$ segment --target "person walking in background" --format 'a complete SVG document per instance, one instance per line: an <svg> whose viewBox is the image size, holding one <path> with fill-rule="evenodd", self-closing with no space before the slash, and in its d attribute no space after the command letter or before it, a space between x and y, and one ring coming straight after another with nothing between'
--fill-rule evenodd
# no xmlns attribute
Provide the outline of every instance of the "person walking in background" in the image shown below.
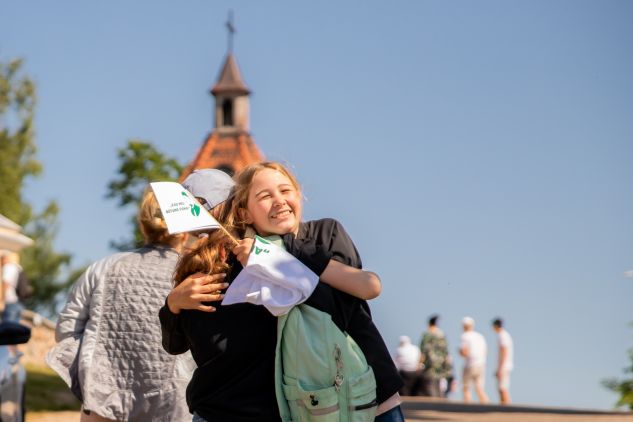
<svg viewBox="0 0 633 422"><path fill-rule="evenodd" d="M459 351L461 356L464 357L465 361L463 372L463 394L465 402L471 402L470 385L474 385L480 403L488 403L488 398L484 390L485 378L485 372L487 352L487 345L483 336L474 330L475 322L473 318L467 316L462 319L463 332Z"/></svg>
<svg viewBox="0 0 633 422"><path fill-rule="evenodd" d="M513 341L511 336L503 327L503 320L500 318L496 318L492 324L494 330L497 334L498 342L498 365L495 373L498 383L498 388L501 404L508 404L511 402L509 390L510 386L510 373L513 369Z"/></svg>
<svg viewBox="0 0 633 422"><path fill-rule="evenodd" d="M195 366L190 354L171 356L161 348L161 331L157 314L172 286L172 275L187 237L184 233L170 236L154 193L148 189L143 196L138 216L138 220L146 245L131 252L117 253L93 263L77 281L71 290L66 304L59 315L55 337L58 342L47 355L47 362L69 385L74 394L82 401L81 422L126 421L147 421L182 422L191 420L185 397L185 390Z"/></svg>
<svg viewBox="0 0 633 422"><path fill-rule="evenodd" d="M451 376L452 368L451 361L449 356L448 345L444 334L437 324L439 317L438 315L432 315L428 321L428 330L423 335L420 346L422 362L424 365L422 372L423 395L434 397L442 397L443 393L440 387L442 379L446 380Z"/></svg>
<svg viewBox="0 0 633 422"><path fill-rule="evenodd" d="M420 361L421 357L420 349L412 344L410 337L404 335L399 337L399 345L395 353L394 360L395 364L404 383L400 390L400 394L404 396L414 396L419 395L421 379L421 365Z"/></svg>
<svg viewBox="0 0 633 422"><path fill-rule="evenodd" d="M2 321L10 321L19 322L20 320L22 311L24 307L20 301L17 293L18 281L23 271L20 265L20 258L18 254L14 252L10 252L2 257L2 285L4 301L4 310L2 313Z"/></svg>

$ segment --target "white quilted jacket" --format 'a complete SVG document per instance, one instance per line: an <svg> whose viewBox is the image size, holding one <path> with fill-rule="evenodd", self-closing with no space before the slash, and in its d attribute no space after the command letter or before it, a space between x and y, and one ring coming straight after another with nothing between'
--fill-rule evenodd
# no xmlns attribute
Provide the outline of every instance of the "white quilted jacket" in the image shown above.
<svg viewBox="0 0 633 422"><path fill-rule="evenodd" d="M189 352L178 356L173 356L164 351L161 344L161 332L158 312L171 289L173 272L179 256L174 250L159 246L147 246L134 251L115 254L92 264L71 289L68 300L59 316L56 329L57 345L50 350L46 361L82 399L84 408L106 418L122 421L191 421L191 416L185 403L185 390L195 366Z"/></svg>

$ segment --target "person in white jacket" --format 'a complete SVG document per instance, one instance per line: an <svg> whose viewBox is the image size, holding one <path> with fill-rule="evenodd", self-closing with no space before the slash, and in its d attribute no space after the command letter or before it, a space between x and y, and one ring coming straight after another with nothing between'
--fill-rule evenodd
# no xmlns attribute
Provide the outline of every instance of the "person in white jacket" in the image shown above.
<svg viewBox="0 0 633 422"><path fill-rule="evenodd" d="M186 235L169 235L158 204L152 191L148 189L144 195L138 215L138 220L146 245L130 252L117 253L93 263L77 281L70 292L67 302L59 315L56 330L57 345L47 354L47 362L68 384L82 402L81 422L98 421L190 421L191 417L185 399L185 390L195 366L189 353L177 356L170 355L161 347L161 330L157 314L172 286L172 275Z"/></svg>

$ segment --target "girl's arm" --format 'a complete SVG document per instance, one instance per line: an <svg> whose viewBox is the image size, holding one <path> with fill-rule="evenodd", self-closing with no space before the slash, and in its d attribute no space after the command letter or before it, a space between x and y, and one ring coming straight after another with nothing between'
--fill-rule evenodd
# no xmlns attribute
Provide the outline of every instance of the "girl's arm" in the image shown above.
<svg viewBox="0 0 633 422"><path fill-rule="evenodd" d="M381 280L375 273L356 268L342 263L332 258L333 254L313 242L298 240L292 235L283 235L284 245L287 251L318 275L321 281L336 289L361 299L366 300L376 298L381 292ZM234 248L233 252L245 267L253 244L253 239L247 238L239 241L239 245Z"/></svg>
<svg viewBox="0 0 633 422"><path fill-rule="evenodd" d="M336 289L361 299L366 300L376 298L381 292L381 279L373 272L363 270L341 262L334 257L341 259L338 255L313 241L295 238L292 234L283 236L284 244L289 252L307 266L319 276L321 281Z"/></svg>
<svg viewBox="0 0 633 422"><path fill-rule="evenodd" d="M189 276L175 287L172 290L167 297L166 304L172 314L179 314L181 310L197 310L205 312L214 312L216 308L203 304L206 302L213 302L221 300L223 296L220 291L228 286L228 283L222 282L227 274L221 273L212 275L201 273L196 273Z"/></svg>
<svg viewBox="0 0 633 422"><path fill-rule="evenodd" d="M172 290L166 299L165 304L159 311L159 318L161 326L162 344L165 351L173 355L185 353L189 348L189 344L179 322L179 315L182 310L197 310L205 312L214 312L216 308L203 304L207 302L217 301L222 299L221 289L228 286L224 281L225 273L210 275L197 273L188 277Z"/></svg>
<svg viewBox="0 0 633 422"><path fill-rule="evenodd" d="M166 300L165 304L159 311L159 318L161 326L161 342L164 350L169 354L176 355L184 353L190 349L185 335L180 326L179 319L179 315L171 312Z"/></svg>
<svg viewBox="0 0 633 422"><path fill-rule="evenodd" d="M320 276L320 280L334 288L361 299L367 300L375 298L379 296L381 292L381 281L377 274L373 272L355 268L341 263L335 260L330 259L324 271Z"/></svg>

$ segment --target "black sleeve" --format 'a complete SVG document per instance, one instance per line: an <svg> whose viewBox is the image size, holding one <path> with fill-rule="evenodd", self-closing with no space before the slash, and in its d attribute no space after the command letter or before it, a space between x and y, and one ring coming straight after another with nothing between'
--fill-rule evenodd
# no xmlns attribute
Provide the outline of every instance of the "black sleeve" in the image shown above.
<svg viewBox="0 0 633 422"><path fill-rule="evenodd" d="M403 384L402 380L385 343L379 331L368 312L368 308L361 306L351 315L351 319L347 329L348 334L354 339L363 352L368 363L373 369L377 382L377 399L378 403L382 403L399 391Z"/></svg>
<svg viewBox="0 0 633 422"><path fill-rule="evenodd" d="M333 219L326 220L326 227L330 232L330 242L327 249L331 252L332 258L346 265L357 268L362 269L362 262L358 251L350 236L346 231L341 223Z"/></svg>
<svg viewBox="0 0 633 422"><path fill-rule="evenodd" d="M332 255L324 246L318 245L314 239L305 238L301 239L296 238L292 232L282 237L286 250L305 265L312 271L319 276L321 275L329 263Z"/></svg>
<svg viewBox="0 0 633 422"><path fill-rule="evenodd" d="M184 353L189 349L189 345L179 323L179 315L172 313L167 304L167 300L165 300L165 304L159 311L159 317L161 325L162 341L163 348L170 354L175 355Z"/></svg>
<svg viewBox="0 0 633 422"><path fill-rule="evenodd" d="M403 384L388 349L379 331L372 319L368 303L339 291L337 305L337 309L345 318L345 330L357 343L363 352L369 364L374 371L377 381L377 399L380 404L397 392ZM352 240L339 221L331 219L322 220L320 232L324 241L329 238L329 249L332 254L332 258L344 264L357 268L363 268L360 256ZM353 308L349 306L350 301L355 304Z"/></svg>

